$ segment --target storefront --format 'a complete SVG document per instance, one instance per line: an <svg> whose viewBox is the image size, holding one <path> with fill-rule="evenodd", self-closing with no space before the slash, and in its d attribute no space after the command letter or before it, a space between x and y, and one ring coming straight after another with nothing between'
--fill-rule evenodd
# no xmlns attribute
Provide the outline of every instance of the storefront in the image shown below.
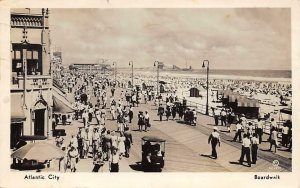
<svg viewBox="0 0 300 188"><path fill-rule="evenodd" d="M26 119L23 108L23 97L22 93L12 93L11 96L11 121L10 134L10 138L11 142L10 146L11 150L16 144L19 140L22 135L23 135L24 131L24 122Z"/></svg>

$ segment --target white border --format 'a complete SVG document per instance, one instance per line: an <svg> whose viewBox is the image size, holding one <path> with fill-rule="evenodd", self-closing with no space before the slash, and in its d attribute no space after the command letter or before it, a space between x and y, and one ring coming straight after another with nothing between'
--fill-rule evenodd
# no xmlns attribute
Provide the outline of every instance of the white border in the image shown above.
<svg viewBox="0 0 300 188"><path fill-rule="evenodd" d="M111 0L107 4L107 0L29 0L0 0L0 84L0 149L0 187L144 187L206 187L258 187L287 187L292 188L300 187L299 169L300 165L299 154L299 121L299 106L300 102L298 98L299 94L300 60L300 26L299 22L300 18L300 2L296 0L260 0L256 1L242 0L228 0L224 1L208 0L203 1L199 0ZM293 172L289 173L237 173L233 172L227 173L171 173L153 174L121 173L112 175L108 173L100 174L82 173L68 174L53 173L60 176L61 181L33 180L24 180L24 175L29 173L19 172L9 172L9 166L10 162L9 141L10 107L10 50L10 27L9 22L10 16L10 12L9 8L26 8L39 8L43 7L50 8L151 8L234 8L249 7L291 8L292 20L292 67L293 101L293 122L294 126L293 151ZM265 175L280 174L280 180L254 180L254 174ZM43 173L45 176L50 173Z"/></svg>

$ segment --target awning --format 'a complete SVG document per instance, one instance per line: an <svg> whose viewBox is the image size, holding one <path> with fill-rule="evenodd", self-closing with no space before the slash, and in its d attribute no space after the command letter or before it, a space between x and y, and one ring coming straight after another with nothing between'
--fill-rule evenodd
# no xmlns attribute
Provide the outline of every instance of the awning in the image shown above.
<svg viewBox="0 0 300 188"><path fill-rule="evenodd" d="M24 136L20 136L20 140L28 141L37 140L44 140L48 138L46 136L36 135L22 135Z"/></svg>
<svg viewBox="0 0 300 188"><path fill-rule="evenodd" d="M11 96L11 123L15 123L23 121L25 121L26 117L24 113L23 106L23 94L21 93L12 93Z"/></svg>
<svg viewBox="0 0 300 188"><path fill-rule="evenodd" d="M153 136L145 136L141 138L143 139L141 140L152 142L165 142L166 140Z"/></svg>
<svg viewBox="0 0 300 188"><path fill-rule="evenodd" d="M281 109L280 112L283 113L287 114L292 115L292 109L290 108L283 108L285 109Z"/></svg>
<svg viewBox="0 0 300 188"><path fill-rule="evenodd" d="M70 113L74 111L75 110L70 103L64 96L59 93L59 89L58 91L54 86L53 88L53 112L56 113Z"/></svg>

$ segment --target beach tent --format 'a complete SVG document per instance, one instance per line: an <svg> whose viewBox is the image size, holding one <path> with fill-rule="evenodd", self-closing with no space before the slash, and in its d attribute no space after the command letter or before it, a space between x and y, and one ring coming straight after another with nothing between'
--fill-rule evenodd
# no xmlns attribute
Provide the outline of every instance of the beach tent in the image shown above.
<svg viewBox="0 0 300 188"><path fill-rule="evenodd" d="M194 87L195 88L192 88L188 91L190 91L190 97L200 97L199 93L199 89Z"/></svg>
<svg viewBox="0 0 300 188"><path fill-rule="evenodd" d="M237 102L237 105L235 111L238 114L245 114L246 118L258 118L259 114L259 101L255 99L239 98Z"/></svg>
<svg viewBox="0 0 300 188"><path fill-rule="evenodd" d="M161 83L159 87L160 93L165 93L165 86L162 84Z"/></svg>
<svg viewBox="0 0 300 188"><path fill-rule="evenodd" d="M147 90L148 88L151 89L155 87L156 85L156 83L154 82L149 82L151 81L142 83L142 86L143 90Z"/></svg>
<svg viewBox="0 0 300 188"><path fill-rule="evenodd" d="M216 101L220 101L219 100L224 94L224 90L220 89L213 89L210 91L215 92Z"/></svg>
<svg viewBox="0 0 300 188"><path fill-rule="evenodd" d="M222 101L223 105L224 105L229 108L232 108L235 113L238 114L246 114L244 115L248 118L258 118L259 114L259 101L255 99L249 99L245 96L243 96L236 92L234 92L230 90L224 90L223 95Z"/></svg>

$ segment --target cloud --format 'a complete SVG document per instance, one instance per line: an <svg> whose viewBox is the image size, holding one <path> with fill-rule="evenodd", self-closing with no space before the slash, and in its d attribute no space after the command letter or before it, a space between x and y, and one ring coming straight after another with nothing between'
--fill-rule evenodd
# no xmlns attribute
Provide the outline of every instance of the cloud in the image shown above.
<svg viewBox="0 0 300 188"><path fill-rule="evenodd" d="M185 68L185 62L196 68L201 68L201 60L210 59L212 68L219 69L291 69L291 36L290 9L247 8L249 9L52 9L51 14L51 34L53 43L62 48L64 63L89 63L96 62L98 58L109 58L120 62L117 66L127 66L129 60L134 60L138 62L136 66L153 66L154 60L159 60Z"/></svg>

